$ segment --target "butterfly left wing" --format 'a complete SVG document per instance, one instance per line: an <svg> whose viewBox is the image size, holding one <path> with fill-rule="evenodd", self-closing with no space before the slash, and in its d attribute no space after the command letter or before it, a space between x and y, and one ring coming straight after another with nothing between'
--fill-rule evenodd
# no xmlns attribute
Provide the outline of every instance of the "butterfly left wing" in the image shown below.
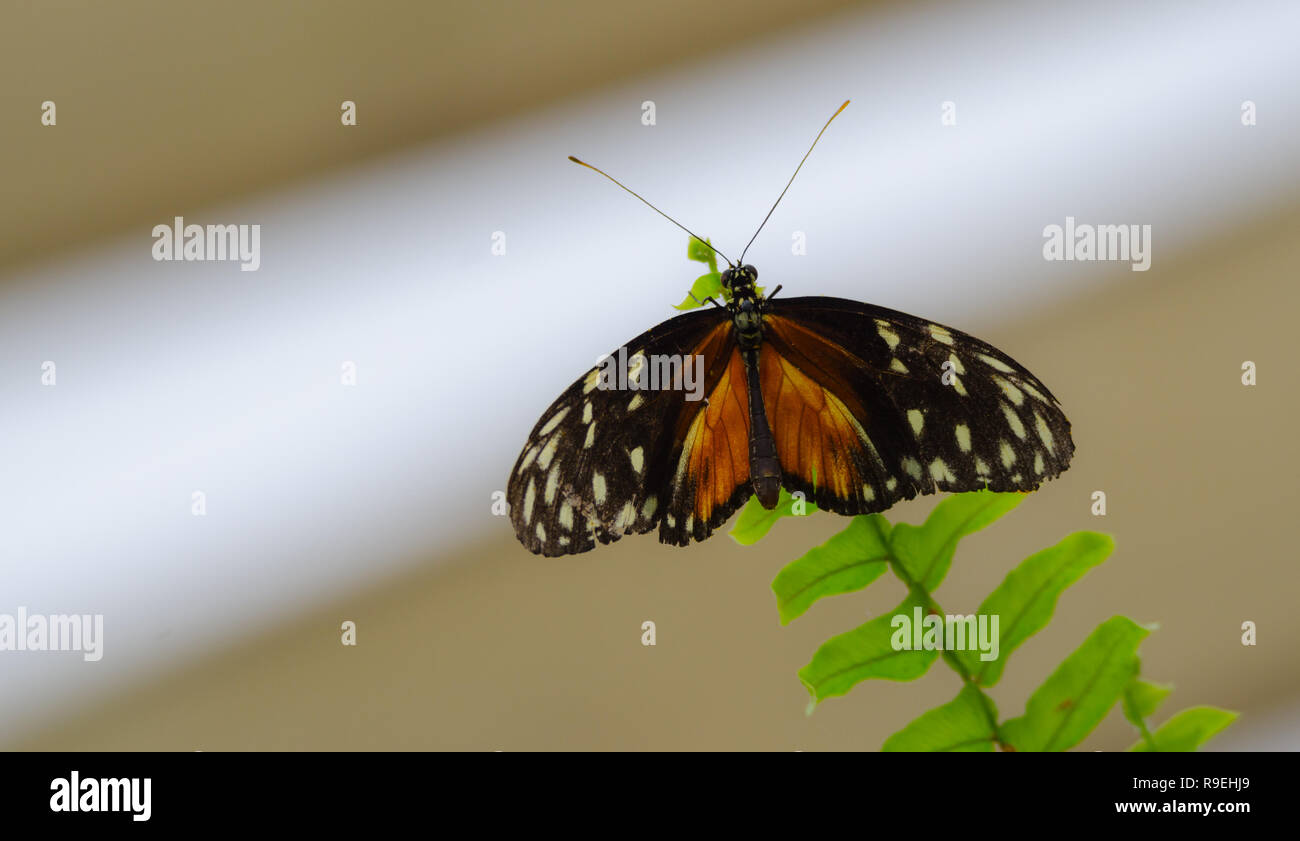
<svg viewBox="0 0 1300 841"><path fill-rule="evenodd" d="M899 500L939 491L1030 490L1067 469L1073 450L1069 423L1051 392L1027 370L993 346L960 331L882 307L837 298L811 297L767 301L761 369L765 406L775 435L786 488L804 491L818 506L845 515L885 510Z"/></svg>
<svg viewBox="0 0 1300 841"><path fill-rule="evenodd" d="M520 542L532 552L551 556L582 552L618 539L625 534L646 532L661 524L661 541L685 543L696 526L690 510L726 507L709 503L735 472L730 459L723 466L721 449L728 444L715 425L695 424L695 418L707 416L707 400L687 400L687 385L699 387L706 399L727 374L733 341L731 320L724 309L694 311L668 320L626 343L621 363L618 350L610 354L613 375L629 381L643 371L637 366L651 366L675 357L696 371L694 359L700 357L704 382L692 382L681 367L642 372L677 380L664 389L605 388L599 365L569 386L536 423L511 473L507 488L510 515ZM701 474L709 483L707 493L698 489Z"/></svg>

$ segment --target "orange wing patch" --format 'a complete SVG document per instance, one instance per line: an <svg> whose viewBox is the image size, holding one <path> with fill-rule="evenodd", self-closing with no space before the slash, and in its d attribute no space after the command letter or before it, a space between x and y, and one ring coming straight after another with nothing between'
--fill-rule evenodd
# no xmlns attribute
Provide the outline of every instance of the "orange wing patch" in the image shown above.
<svg viewBox="0 0 1300 841"><path fill-rule="evenodd" d="M712 520L715 510L726 507L738 488L749 481L748 438L749 434L748 403L744 363L738 350L733 350L730 358L707 399L707 405L696 413L686 433L674 483L676 497L689 488L694 488L694 499L689 509L695 521L713 526Z"/></svg>
<svg viewBox="0 0 1300 841"><path fill-rule="evenodd" d="M760 353L760 378L766 412L774 435L777 453L783 472L818 488L826 488L841 499L871 501L874 496L860 465L862 459L872 448L862 426L842 400L786 358L768 343L763 343Z"/></svg>

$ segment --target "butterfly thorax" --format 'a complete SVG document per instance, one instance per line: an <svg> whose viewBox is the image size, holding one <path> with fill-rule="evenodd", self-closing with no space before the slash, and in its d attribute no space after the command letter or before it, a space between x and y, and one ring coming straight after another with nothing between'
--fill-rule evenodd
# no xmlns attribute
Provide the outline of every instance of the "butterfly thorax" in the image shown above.
<svg viewBox="0 0 1300 841"><path fill-rule="evenodd" d="M756 289L757 272L751 264L727 269L722 273L721 282L730 297L728 308L736 331L738 343L743 351L756 350L761 343L762 337L762 310L763 298Z"/></svg>

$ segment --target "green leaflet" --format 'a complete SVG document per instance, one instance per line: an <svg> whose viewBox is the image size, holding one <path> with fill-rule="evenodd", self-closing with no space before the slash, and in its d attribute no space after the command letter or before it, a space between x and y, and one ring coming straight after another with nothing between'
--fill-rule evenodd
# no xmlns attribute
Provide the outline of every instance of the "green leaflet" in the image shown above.
<svg viewBox="0 0 1300 841"><path fill-rule="evenodd" d="M1238 713L1209 706L1196 706L1176 714L1151 735L1157 750L1163 752L1180 752L1193 751L1229 725L1238 717ZM1131 752L1149 752L1153 749L1143 740L1130 747Z"/></svg>
<svg viewBox="0 0 1300 841"><path fill-rule="evenodd" d="M1145 727L1144 720L1150 717L1171 692L1174 686L1158 684L1135 677L1126 688L1123 698L1123 707L1126 718L1141 730Z"/></svg>
<svg viewBox="0 0 1300 841"><path fill-rule="evenodd" d="M888 543L889 523L877 514L855 517L847 528L785 567L772 583L782 624L787 624L808 610L815 601L823 597L863 589L887 570L890 555Z"/></svg>
<svg viewBox="0 0 1300 841"><path fill-rule="evenodd" d="M931 592L942 582L950 566L957 543L962 537L985 527L1018 505L1026 495L1022 493L999 493L984 490L949 496L937 505L921 527L901 523L894 526L890 539L895 555L908 577Z"/></svg>
<svg viewBox="0 0 1300 841"><path fill-rule="evenodd" d="M926 712L889 738L882 747L882 751L990 752L994 750L996 734L989 719L996 720L996 710L991 701L987 701L975 687L966 685L953 701Z"/></svg>
<svg viewBox="0 0 1300 841"><path fill-rule="evenodd" d="M1024 715L1006 722L1001 729L1004 739L1019 751L1059 751L1068 749L1083 739L1108 713L1138 669L1137 648L1150 631L1123 616L1116 616L1101 624L1053 673L1030 697Z"/></svg>
<svg viewBox="0 0 1300 841"><path fill-rule="evenodd" d="M716 254L711 247L711 241L707 237L703 242L691 236L688 240L688 247L687 256L689 260L706 263L709 265L711 273L718 274L716 259Z"/></svg>
<svg viewBox="0 0 1300 841"><path fill-rule="evenodd" d="M694 309L704 304L707 298L720 296L723 292L719 273L715 271L700 276L694 282L688 295L675 309L683 311Z"/></svg>
<svg viewBox="0 0 1300 841"><path fill-rule="evenodd" d="M831 638L819 648L810 662L799 671L799 676L817 704L829 697L845 694L861 681L874 678L904 681L916 679L924 673L938 656L937 651L897 650L892 645L894 615L910 615L920 602L910 596L894 610L869 621L858 628Z"/></svg>
<svg viewBox="0 0 1300 841"><path fill-rule="evenodd" d="M740 545L751 545L761 539L780 518L790 516L805 516L818 510L813 502L794 498L782 487L776 508L770 510L764 509L753 495L742 509L735 524L729 534Z"/></svg>
<svg viewBox="0 0 1300 841"><path fill-rule="evenodd" d="M693 237L689 237L687 256L690 260L708 264L710 271L695 280L687 297L675 308L682 311L694 309L702 305L706 298L721 296L723 291L714 251L708 245Z"/></svg>
<svg viewBox="0 0 1300 841"><path fill-rule="evenodd" d="M958 654L980 686L993 686L999 681L1009 655L1027 639L1047 625L1051 618L1060 594L1093 567L1105 560L1113 550L1113 540L1108 536L1093 532L1075 532L1053 546L1034 554L1021 563L983 603L977 613L999 617L999 657L990 661L981 661L979 651L963 651Z"/></svg>

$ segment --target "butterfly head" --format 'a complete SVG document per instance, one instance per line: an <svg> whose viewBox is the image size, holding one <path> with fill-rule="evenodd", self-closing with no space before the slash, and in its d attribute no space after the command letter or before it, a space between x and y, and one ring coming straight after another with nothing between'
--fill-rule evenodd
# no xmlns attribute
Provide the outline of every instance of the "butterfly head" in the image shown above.
<svg viewBox="0 0 1300 841"><path fill-rule="evenodd" d="M757 278L757 271L752 265L747 264L739 266L733 266L722 272L720 279L721 284L731 297L752 297L755 293L754 289Z"/></svg>

